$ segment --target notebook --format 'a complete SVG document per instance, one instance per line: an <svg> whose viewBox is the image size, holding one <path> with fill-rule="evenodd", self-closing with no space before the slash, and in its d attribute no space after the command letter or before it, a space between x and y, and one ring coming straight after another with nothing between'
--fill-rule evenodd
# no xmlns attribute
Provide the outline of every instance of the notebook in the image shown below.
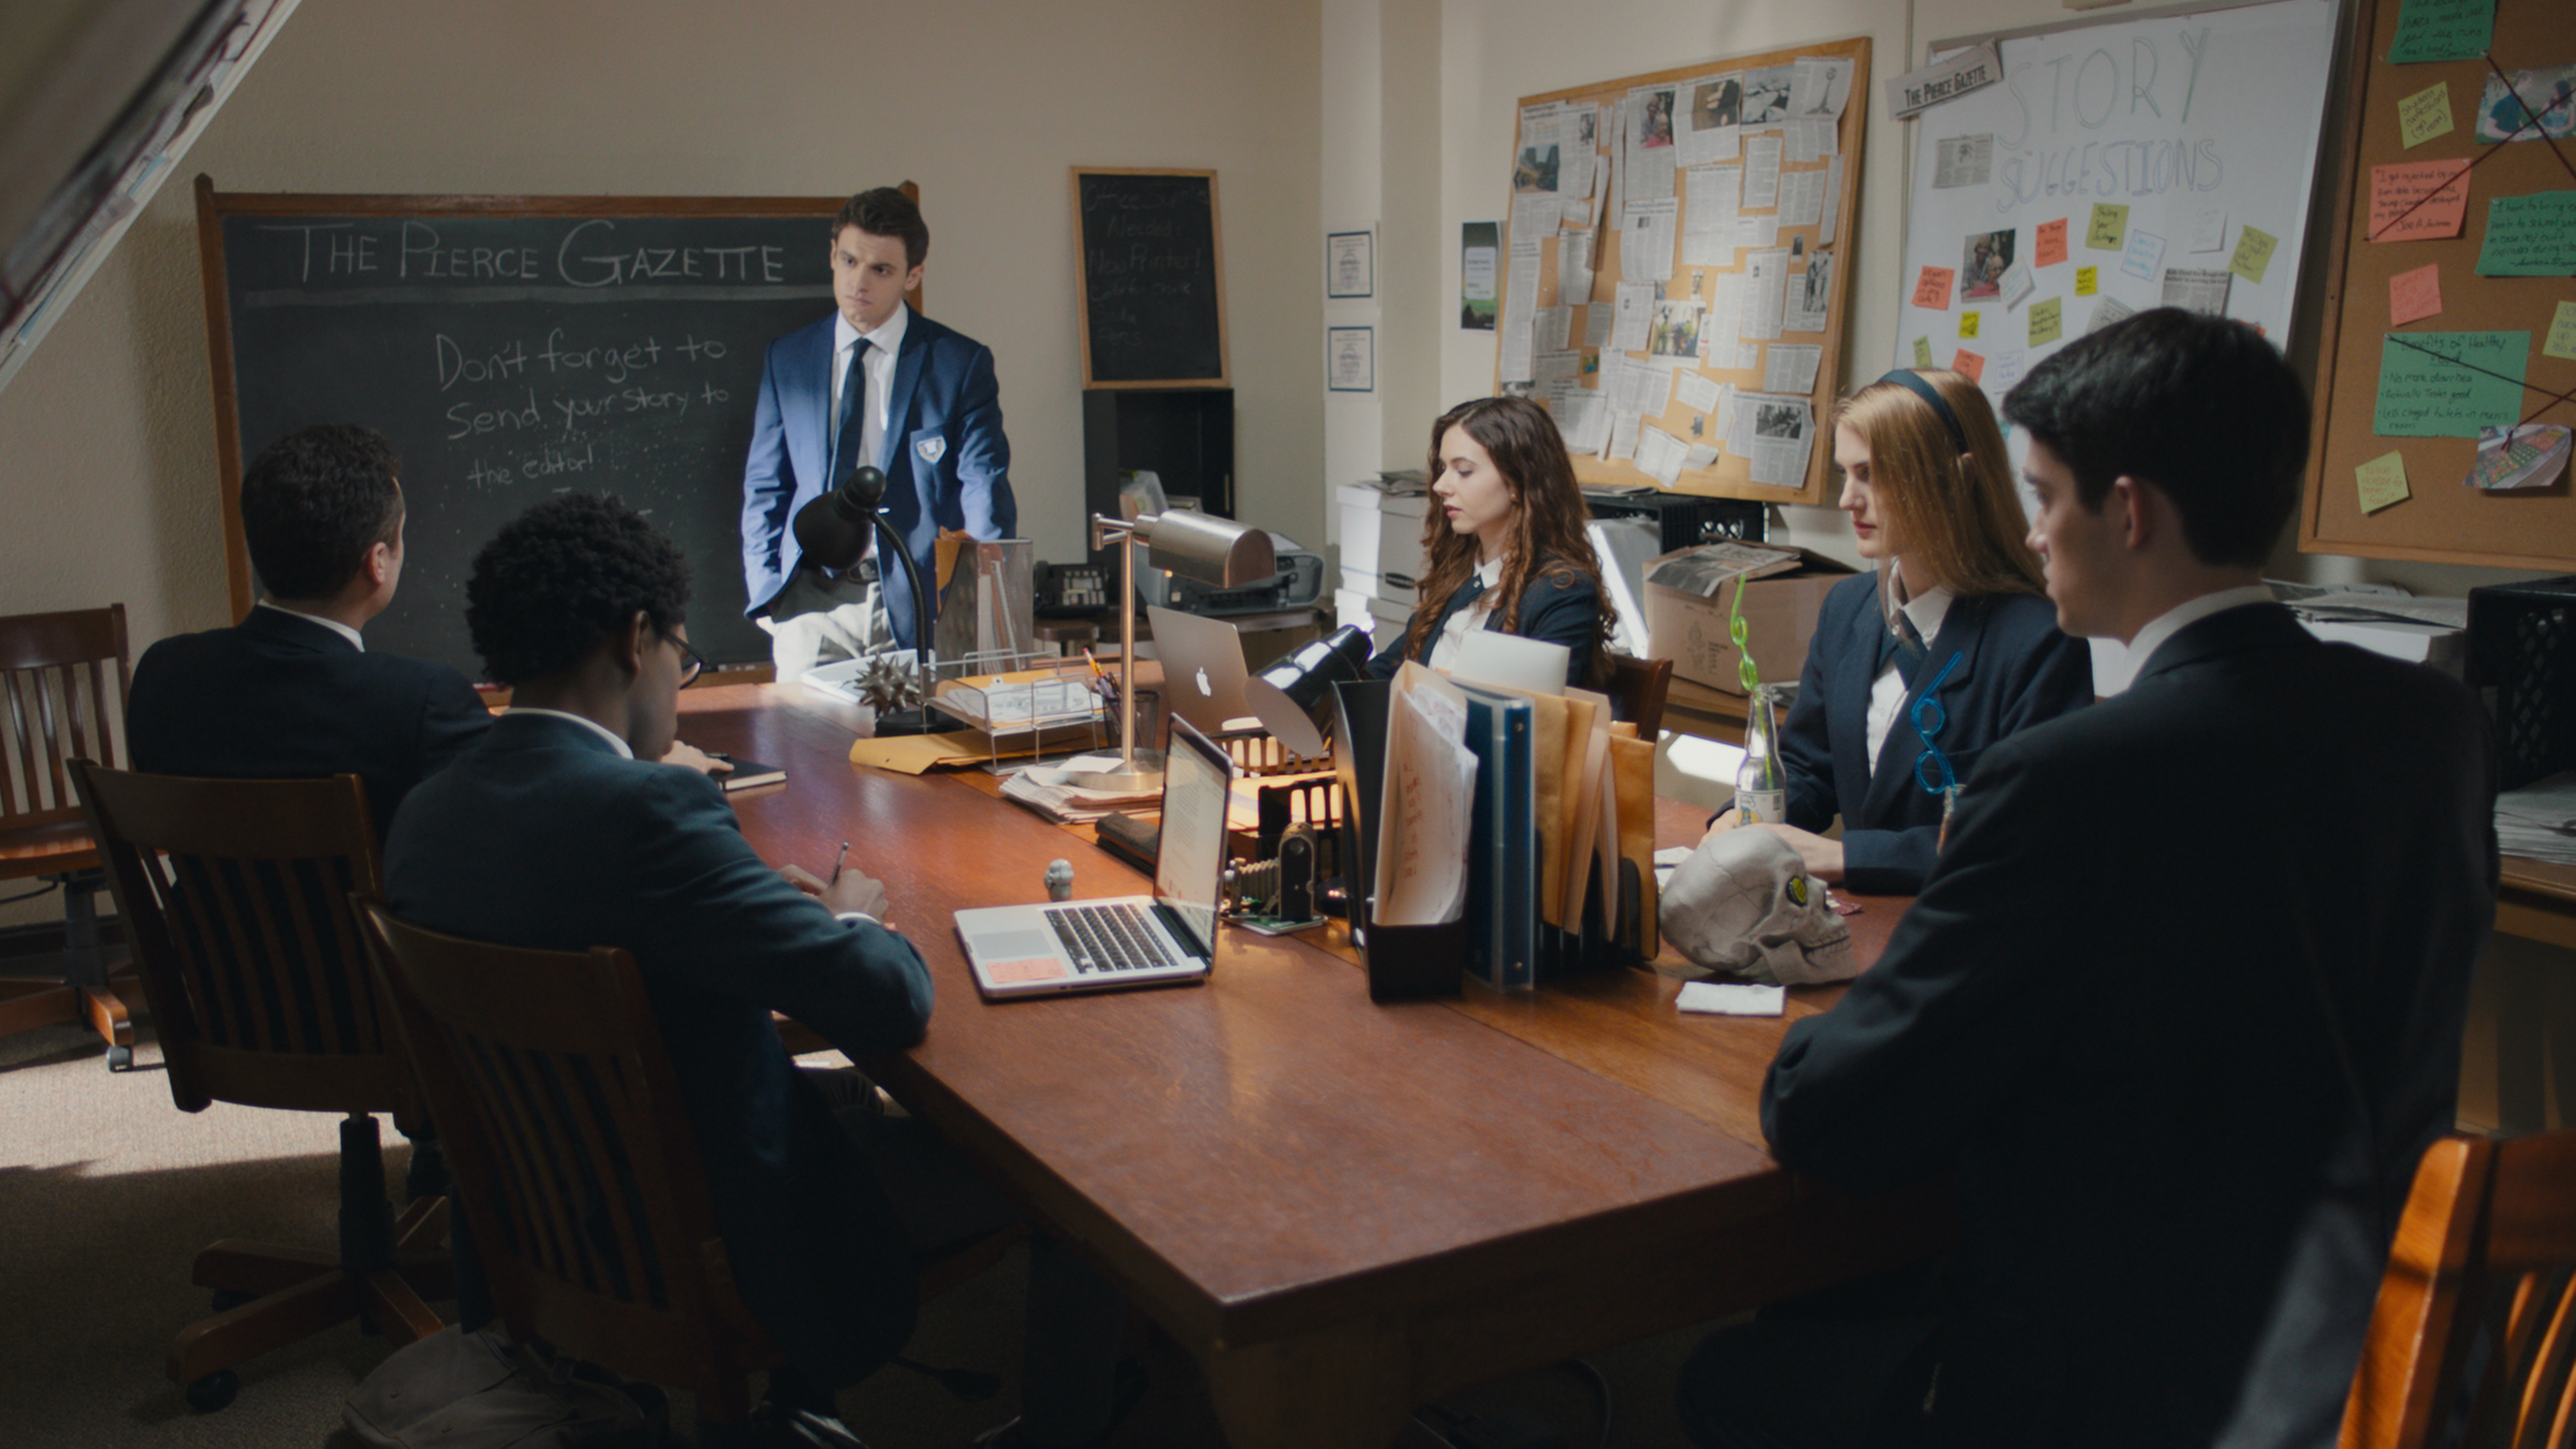
<svg viewBox="0 0 2576 1449"><path fill-rule="evenodd" d="M1212 967L1222 886L1228 804L1235 772L1231 757L1185 720L1174 720L1167 761L1153 895L960 910L954 921L980 992L992 999L1203 981Z"/></svg>
<svg viewBox="0 0 2576 1449"><path fill-rule="evenodd" d="M1240 633L1234 623L1157 606L1148 608L1156 656L1163 665L1165 702L1168 710L1211 736L1258 727L1259 721L1244 695L1247 676Z"/></svg>

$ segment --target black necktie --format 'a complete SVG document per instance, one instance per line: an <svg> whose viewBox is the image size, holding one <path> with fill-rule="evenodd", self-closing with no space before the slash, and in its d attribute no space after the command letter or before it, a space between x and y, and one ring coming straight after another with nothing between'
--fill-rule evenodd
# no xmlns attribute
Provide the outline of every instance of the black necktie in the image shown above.
<svg viewBox="0 0 2576 1449"><path fill-rule="evenodd" d="M869 338L860 337L851 349L847 370L843 378L833 435L833 465L830 477L824 481L826 488L836 486L860 461L855 457L863 428L858 410L858 400L865 389L863 359L871 345Z"/></svg>
<svg viewBox="0 0 2576 1449"><path fill-rule="evenodd" d="M1926 654L1926 644L1908 615L1900 608L1894 615L1892 628L1883 635L1879 661L1882 668L1891 657L1895 658L1901 679L1908 683Z"/></svg>

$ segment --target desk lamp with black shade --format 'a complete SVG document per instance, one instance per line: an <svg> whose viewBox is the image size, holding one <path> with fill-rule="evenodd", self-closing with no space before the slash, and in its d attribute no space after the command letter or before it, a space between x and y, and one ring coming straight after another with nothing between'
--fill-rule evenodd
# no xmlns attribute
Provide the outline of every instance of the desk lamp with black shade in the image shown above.
<svg viewBox="0 0 2576 1449"><path fill-rule="evenodd" d="M1147 547L1150 566L1221 587L1240 587L1275 575L1279 571L1268 532L1230 520L1185 509L1168 509L1128 519L1095 514L1092 520L1092 545L1096 550L1117 542L1123 563L1120 596L1121 647L1120 660L1121 754L1116 770L1076 773L1071 781L1080 788L1142 794L1160 787L1163 771L1163 752L1136 748L1134 670L1135 648L1136 547Z"/></svg>
<svg viewBox="0 0 2576 1449"><path fill-rule="evenodd" d="M816 496L796 512L792 525L803 559L836 571L854 568L864 554L872 525L879 542L879 557L899 559L913 595L916 640L914 681L920 702L912 709L878 713L874 732L881 737L957 730L963 723L928 706L933 680L928 642L931 613L919 567L880 509L887 481L879 468L861 464L838 489Z"/></svg>

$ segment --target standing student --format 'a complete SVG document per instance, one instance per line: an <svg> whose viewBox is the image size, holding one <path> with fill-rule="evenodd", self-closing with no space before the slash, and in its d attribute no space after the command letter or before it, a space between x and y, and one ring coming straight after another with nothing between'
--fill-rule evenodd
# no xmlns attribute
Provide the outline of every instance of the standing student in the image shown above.
<svg viewBox="0 0 2576 1449"><path fill-rule="evenodd" d="M1609 642L1616 615L1603 598L1599 565L1585 530L1587 511L1556 421L1540 404L1524 398L1494 397L1460 404L1435 421L1431 438L1432 503L1424 538L1429 564L1408 629L1370 661L1373 674L1391 678L1406 659L1447 670L1472 630L1487 629L1565 645L1569 650L1568 685L1596 687L1610 676Z"/></svg>
<svg viewBox="0 0 2576 1449"><path fill-rule="evenodd" d="M2033 438L2025 469L2049 596L2067 633L2122 641L2139 665L2127 692L1994 744L1962 796L1946 847L1881 957L1831 1010L1790 1027L1764 1086L1762 1125L1779 1162L1861 1194L1946 1176L1955 1186L1959 1235L1944 1287L1907 1319L1776 1315L1711 1338L1683 1372L1682 1411L1707 1445L2332 1446L2395 1228L2422 1149L2453 1126L2468 983L2493 918L2498 875L2491 744L2476 700L2443 674L2313 638L2262 586L2259 570L2299 500L2310 431L2305 389L2253 327L2160 308L2078 340L2031 372L2005 409Z"/></svg>
<svg viewBox="0 0 2576 1449"><path fill-rule="evenodd" d="M878 560L875 539L857 566L835 574L803 558L791 528L796 511L867 463L886 477L883 508L921 573L935 619L934 547L943 531L991 540L1012 536L1017 516L991 349L908 309L903 299L922 280L930 236L916 204L896 188L876 188L853 196L832 222L830 252L836 313L774 342L766 354L746 465L741 531L749 615L770 630L779 679L792 679L822 661L856 656L892 645L908 651L934 621L916 620L909 582L899 562Z"/></svg>
<svg viewBox="0 0 2576 1449"><path fill-rule="evenodd" d="M1899 369L1853 394L1838 410L1833 446L1859 554L1877 569L1842 581L1827 596L1782 735L1788 823L1770 827L1798 848L1810 873L1869 893L1914 894L1931 868L1951 784L1967 780L1983 751L1995 741L2092 700L2089 650L2059 630L2014 492L2003 438L1980 389L1961 373ZM1840 841L1819 835L1839 815L1844 825Z"/></svg>

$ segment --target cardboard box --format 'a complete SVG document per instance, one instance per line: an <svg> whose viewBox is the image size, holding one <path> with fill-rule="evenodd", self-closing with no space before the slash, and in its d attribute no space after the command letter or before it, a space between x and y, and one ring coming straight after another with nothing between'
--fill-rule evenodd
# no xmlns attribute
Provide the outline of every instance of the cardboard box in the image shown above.
<svg viewBox="0 0 2576 1449"><path fill-rule="evenodd" d="M1742 610L1747 627L1747 645L1764 683L1794 683L1799 678L1824 600L1830 589L1853 571L1846 566L1803 550L1798 569L1753 580L1745 588ZM1651 583L1646 585L1646 620L1652 657L1673 659L1675 675L1732 694L1744 694L1729 626L1736 585L1727 583L1711 598ZM1649 573L1655 564L1678 555L1667 553L1648 565Z"/></svg>

